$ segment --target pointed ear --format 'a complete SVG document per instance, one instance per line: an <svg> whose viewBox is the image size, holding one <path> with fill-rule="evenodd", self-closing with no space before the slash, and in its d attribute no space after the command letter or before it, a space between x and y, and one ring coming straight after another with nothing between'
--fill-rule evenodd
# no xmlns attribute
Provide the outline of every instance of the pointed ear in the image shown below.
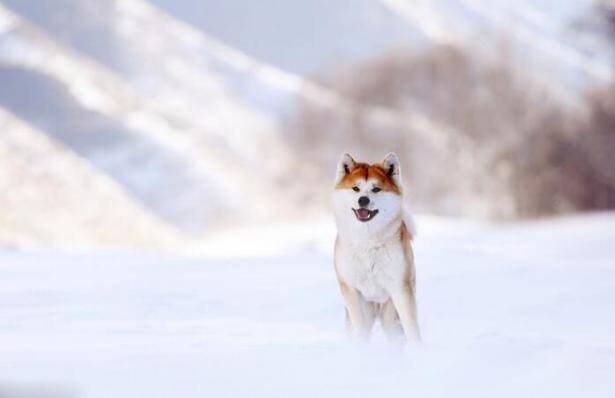
<svg viewBox="0 0 615 398"><path fill-rule="evenodd" d="M391 152L391 153L387 154L382 162L382 166L388 176L394 180L398 185L401 185L401 171L399 159L395 153Z"/></svg>
<svg viewBox="0 0 615 398"><path fill-rule="evenodd" d="M344 177L352 171L355 166L356 162L351 156L351 155L347 153L343 153L338 163L337 167L335 183L339 183Z"/></svg>

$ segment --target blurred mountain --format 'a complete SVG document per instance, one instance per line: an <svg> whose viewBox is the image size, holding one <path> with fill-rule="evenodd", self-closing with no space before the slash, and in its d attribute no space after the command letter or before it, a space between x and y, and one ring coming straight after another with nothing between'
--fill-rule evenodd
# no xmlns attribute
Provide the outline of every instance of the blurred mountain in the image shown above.
<svg viewBox="0 0 615 398"><path fill-rule="evenodd" d="M0 198L0 242L25 247L39 245L64 246L69 242L72 247L117 246L135 248L172 248L179 243L179 234L138 205L117 183L96 171L88 162L0 107L0 189L3 193Z"/></svg>
<svg viewBox="0 0 615 398"><path fill-rule="evenodd" d="M292 206L287 181L293 157L280 128L281 121L294 110L296 95L335 109L341 105L336 97L305 78L334 66L367 58L397 46L422 46L435 43L476 40L477 34L496 31L496 26L531 52L545 55L544 59L562 60L563 72L574 85L585 79L601 79L609 70L593 41L568 27L589 9L590 0L574 0L563 5L552 0L497 1L492 3L480 0L449 1L357 0L310 1L174 0L0 0L0 106L23 123L64 148L90 167L88 172L112 180L126 197L163 224L198 235L210 227L230 222L250 222L284 216L297 208Z"/></svg>
<svg viewBox="0 0 615 398"><path fill-rule="evenodd" d="M406 1L402 0L379 0L410 24L419 27L432 42L457 43L469 43L477 52L490 41L499 40L501 45L508 47L509 52L522 60L523 64L516 66L536 75L536 79L543 81L559 95L577 96L579 88L613 79L613 68L609 57L608 44L596 30L589 27L596 4L594 0L429 0Z"/></svg>
<svg viewBox="0 0 615 398"><path fill-rule="evenodd" d="M478 47L485 36L510 40L514 50L530 58L537 64L545 64L543 72L556 66L572 85L610 77L611 65L600 38L587 29L582 29L595 4L594 0L495 0L335 0L331 1L271 0L252 2L241 0L216 1L212 0L149 0L179 19L247 54L282 69L303 75L316 73L338 65L371 57L395 46L413 46L437 43L471 43Z"/></svg>
<svg viewBox="0 0 615 398"><path fill-rule="evenodd" d="M285 159L284 148L275 132L275 122L267 115L246 105L225 86L206 56L192 47L195 43L183 32L176 32L171 20L138 1L120 3L89 1L61 1L49 10L46 21L71 20L74 24L60 22L61 28L45 26L48 30L41 29L6 7L0 6L0 17L4 26L0 39L0 81L4 88L0 93L0 104L87 159L102 172L112 177L151 210L171 223L195 232L216 223L240 218L263 217L273 210L268 204L279 162ZM38 2L15 2L20 12L39 12ZM81 30L83 26L94 29L93 36L106 43L101 49L94 40L83 40L89 34ZM272 156L263 158L265 150ZM241 200L244 193L250 200Z"/></svg>

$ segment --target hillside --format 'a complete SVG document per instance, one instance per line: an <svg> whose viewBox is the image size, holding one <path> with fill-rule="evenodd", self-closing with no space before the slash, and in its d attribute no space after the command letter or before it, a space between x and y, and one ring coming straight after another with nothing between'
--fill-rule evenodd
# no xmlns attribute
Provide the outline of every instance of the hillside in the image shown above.
<svg viewBox="0 0 615 398"><path fill-rule="evenodd" d="M202 68L197 76L204 79L186 79L182 55L177 56L178 64L160 64L160 69L151 68L176 42L150 49L137 43L138 38L131 29L123 31L124 36L136 39L120 42L144 50L124 49L132 56L125 59L148 69L149 73L126 72L104 63L105 58L93 59L94 54L77 52L1 5L0 12L9 26L0 37L0 79L5 89L0 92L0 104L90 161L96 167L114 179L152 211L172 224L193 232L198 232L211 225L231 219L247 219L256 214L263 217L274 210L266 207L269 193L275 190L275 172L286 159L285 149L274 132L273 124L232 99L223 87L216 83L215 75ZM128 22L118 26L138 27L151 37L156 32L165 32L158 24L129 10L125 12ZM240 208L235 204L239 189L251 197L251 201ZM182 86L176 88L178 77L172 73L183 73ZM260 155L265 151L272 155L265 161ZM182 87L191 89L194 93L184 93ZM75 21L80 20L78 15L72 15Z"/></svg>
<svg viewBox="0 0 615 398"><path fill-rule="evenodd" d="M74 152L96 171L117 183L139 206L174 229L196 236L230 224L279 221L305 213L291 184L299 153L289 143L292 129L287 127L300 98L337 114L353 111L347 100L310 80L334 67L377 56L388 49L403 46L418 48L444 42L474 43L483 34L510 39L532 59L528 62L536 80L555 90L556 98L574 103L578 88L604 80L611 70L598 37L574 26L590 11L589 0L575 0L561 7L549 0L500 1L490 3L480 0L416 2L409 8L407 2L394 0L252 2L232 1L104 0L2 0L0 10L0 106L33 128ZM361 110L376 132L403 125L430 142L446 142L453 128L430 118L420 108L398 113L380 106Z"/></svg>
<svg viewBox="0 0 615 398"><path fill-rule="evenodd" d="M49 139L46 135L28 125L0 107L0 193L0 242L19 248L31 248L43 244L50 247L93 248L100 246L168 250L176 249L181 241L178 233L153 216L137 203L116 182L101 174L84 160L62 145Z"/></svg>

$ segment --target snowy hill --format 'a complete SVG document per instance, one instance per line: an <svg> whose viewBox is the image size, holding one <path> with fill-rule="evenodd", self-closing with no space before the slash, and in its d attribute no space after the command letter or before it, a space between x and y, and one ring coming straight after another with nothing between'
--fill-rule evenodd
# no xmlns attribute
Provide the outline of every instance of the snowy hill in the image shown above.
<svg viewBox="0 0 615 398"><path fill-rule="evenodd" d="M386 396L395 397L476 396L611 397L615 386L615 319L612 315L612 304L615 300L615 214L598 214L589 216L500 226L429 218L418 218L419 238L416 243L419 316L424 341L418 346L404 348L385 343L380 332L366 345L349 344L343 333L343 308L334 276L330 251L291 250L282 255L236 259L180 258L139 255L71 255L0 252L0 300L4 307L0 315L0 394L7 396L33 395L42 396L134 397L260 396L329 397ZM327 241L331 248L330 227L318 225L307 235Z"/></svg>
<svg viewBox="0 0 615 398"><path fill-rule="evenodd" d="M386 0L287 1L283 2L128 0L1 0L0 13L0 105L28 125L77 154L91 166L91 171L113 180L139 206L174 229L199 235L220 224L281 220L298 211L285 184L295 155L287 147L279 125L294 108L296 95L343 113L347 103L305 77L344 63L374 56L389 48L401 45L420 45L457 40L475 40L485 29L494 35L512 33L514 40L547 60L562 60L568 80L556 78L556 87L561 81L577 83L592 79L602 79L611 69L605 66L599 43L569 27L589 9L589 0L575 0L562 5L550 0L499 1L490 3L480 0L417 2ZM365 109L378 126L410 125L418 134L440 141L450 129L418 112L401 115L386 109ZM556 88L569 94L569 87Z"/></svg>
<svg viewBox="0 0 615 398"><path fill-rule="evenodd" d="M594 31L582 28L591 18L592 8L596 3L592 0L572 0L568 1L546 0L464 0L460 1L442 0L422 0L418 1L390 0L380 0L410 24L419 28L433 42L469 42L479 50L481 43L486 45L485 36L507 41L513 52L523 57L523 64L516 67L533 70L537 79L542 80L560 94L576 95L574 91L587 85L604 82L614 78L612 65L608 55L609 44Z"/></svg>
<svg viewBox="0 0 615 398"><path fill-rule="evenodd" d="M69 150L0 108L0 193L0 210L0 242L9 243L21 248L43 244L51 247L68 245L75 248L106 246L139 248L174 249L180 242L179 234L154 217L132 200L126 192L112 180L99 173L84 160Z"/></svg>
<svg viewBox="0 0 615 398"><path fill-rule="evenodd" d="M80 48L74 43L63 44L59 38L69 34L80 38L81 30L55 31L55 36L38 28L0 4L0 17L5 21L0 40L0 80L5 88L0 94L0 104L86 158L96 167L113 178L147 207L171 224L197 232L218 222L255 216L265 217L275 210L267 206L277 173L287 156L270 118L241 104L216 78L216 74L197 54L190 56L190 40L182 40L164 29L166 19L137 1L125 2L118 8L106 3L109 11L116 11L113 23L123 20L116 29L103 24L110 44L115 39L122 48L124 67L114 64L113 57L87 41L91 47ZM51 9L79 24L96 3L76 2L73 7ZM240 206L236 202L239 191L251 197L251 201ZM150 46L141 46L142 34L153 40ZM264 150L272 156L263 160ZM166 63L157 62L163 58L167 59Z"/></svg>
<svg viewBox="0 0 615 398"><path fill-rule="evenodd" d="M612 68L607 55L607 45L596 33L579 28L591 12L592 0L555 1L551 0L465 0L461 1L439 0L370 0L352 1L344 0L307 2L298 0L281 2L273 1L246 2L241 0L219 2L194 0L179 1L165 0L150 0L179 19L245 53L282 69L303 75L313 74L341 64L373 57L391 48L402 46L418 46L441 43L468 43L478 49L485 35L511 41L514 50L531 61L523 66L536 69L537 78L545 80L560 93L612 78ZM559 74L552 77L553 67Z"/></svg>

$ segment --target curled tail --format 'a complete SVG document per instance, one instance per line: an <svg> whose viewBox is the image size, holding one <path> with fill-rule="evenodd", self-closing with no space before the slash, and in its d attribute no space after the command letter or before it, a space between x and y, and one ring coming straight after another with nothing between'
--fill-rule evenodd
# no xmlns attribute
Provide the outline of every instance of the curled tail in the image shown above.
<svg viewBox="0 0 615 398"><path fill-rule="evenodd" d="M407 210L404 210L403 216L403 220L407 230L410 236L410 239L413 240L417 237L417 232L416 225L412 216Z"/></svg>

